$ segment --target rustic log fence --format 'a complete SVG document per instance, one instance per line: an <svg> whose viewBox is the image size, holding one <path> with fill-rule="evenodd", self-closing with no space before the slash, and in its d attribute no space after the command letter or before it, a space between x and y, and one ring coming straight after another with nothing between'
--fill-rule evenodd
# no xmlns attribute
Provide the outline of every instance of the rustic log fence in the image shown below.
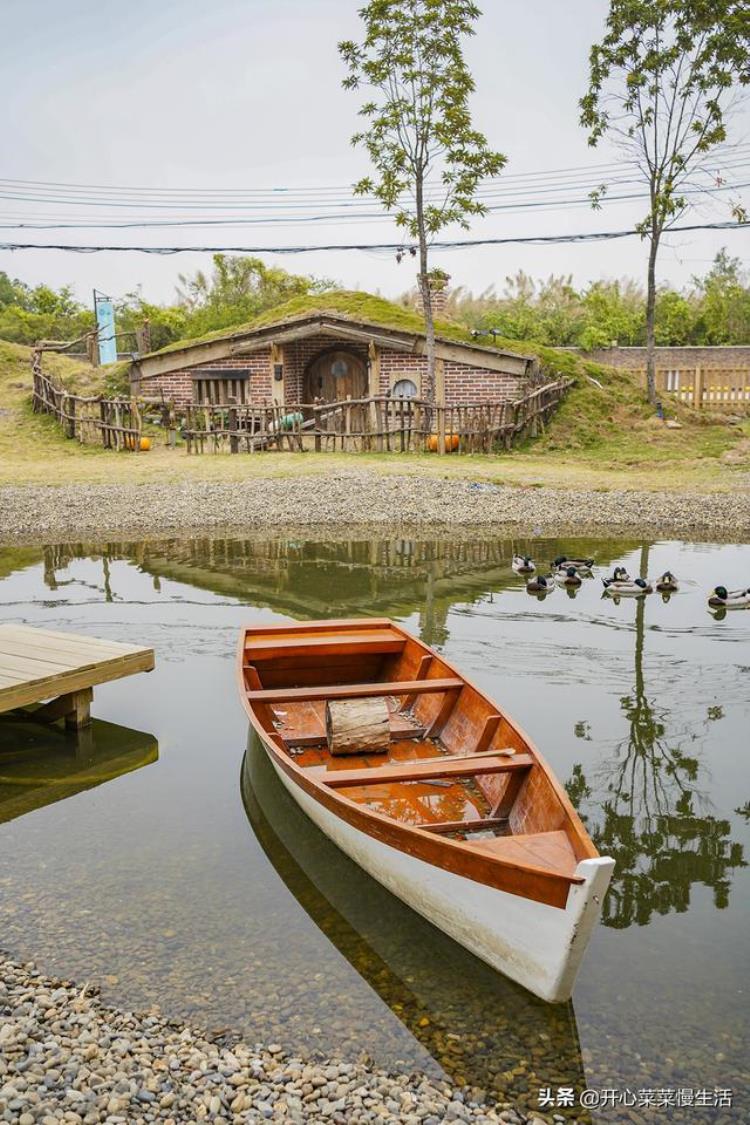
<svg viewBox="0 0 750 1125"><path fill-rule="evenodd" d="M191 404L185 407L182 432L189 454L256 452L264 450L371 452L422 452L428 449L439 452L489 453L499 448L510 449L519 438L535 436L544 429L548 415L557 407L574 380L565 378L544 383L516 401L484 402L438 406L425 400L377 396L331 403L261 404Z"/></svg>
<svg viewBox="0 0 750 1125"><path fill-rule="evenodd" d="M110 399L99 396L86 396L75 394L58 384L42 370L42 349L35 349L32 358L33 390L32 406L35 413L45 413L54 417L61 425L66 436L83 444L96 444L108 449L137 452L141 449L142 423L141 403L134 399L114 398Z"/></svg>

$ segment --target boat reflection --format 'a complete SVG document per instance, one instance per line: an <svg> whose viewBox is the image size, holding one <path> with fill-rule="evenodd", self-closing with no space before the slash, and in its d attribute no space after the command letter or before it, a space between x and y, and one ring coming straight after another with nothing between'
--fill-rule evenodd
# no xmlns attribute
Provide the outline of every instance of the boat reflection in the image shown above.
<svg viewBox="0 0 750 1125"><path fill-rule="evenodd" d="M251 733L241 772L242 797L251 826L272 865L306 913L455 1083L484 1089L489 1095L537 1110L540 1088L561 1086L586 1087L573 1004L546 1005L468 953L394 897L359 868L314 826L283 788L256 736ZM576 1120L586 1121L578 1108Z"/></svg>
<svg viewBox="0 0 750 1125"><path fill-rule="evenodd" d="M6 715L0 723L0 824L94 787L158 760L158 744L152 735L95 719L89 727L73 735L60 728L24 720L15 721Z"/></svg>

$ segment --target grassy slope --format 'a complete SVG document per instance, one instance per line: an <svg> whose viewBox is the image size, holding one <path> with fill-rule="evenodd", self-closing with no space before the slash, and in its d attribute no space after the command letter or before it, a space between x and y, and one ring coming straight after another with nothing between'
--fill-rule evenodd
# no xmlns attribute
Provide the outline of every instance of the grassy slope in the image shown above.
<svg viewBox="0 0 750 1125"><path fill-rule="evenodd" d="M513 351L539 355L547 371L573 375L577 383L551 421L546 433L510 455L441 457L426 455L307 455L271 453L267 456L207 456L188 458L182 450L172 451L159 445L146 455L111 453L64 439L52 419L32 414L28 404L31 387L29 349L0 341L0 483L45 483L207 480L244 480L258 477L310 475L359 469L386 474L421 474L446 477L456 476L533 486L539 484L596 488L690 488L729 490L747 486L750 463L750 423L730 424L716 415L704 416L670 403L669 414L683 424L680 430L665 429L654 417L636 380L630 374L588 363L577 355L509 340L497 342ZM59 356L46 356L45 367L82 393L96 393L107 382L108 372L97 372ZM392 310L390 314L413 327L414 312L362 294L333 294L346 299L347 308L352 309L351 297L363 298L352 314L374 319L372 304ZM308 311L311 298L300 298L282 307ZM276 320L282 310L265 316ZM326 307L320 297L315 307Z"/></svg>
<svg viewBox="0 0 750 1125"><path fill-rule="evenodd" d="M297 297L261 314L247 324L223 328L201 336L173 342L154 354L164 354L198 343L203 343L224 337L243 334L252 329L266 327L284 320L307 317L313 314L334 313L351 319L407 332L424 332L424 318L412 309L406 308L378 296L358 291L337 290L332 292ZM436 320L436 334L441 337L467 343L476 343L469 330L450 321Z"/></svg>

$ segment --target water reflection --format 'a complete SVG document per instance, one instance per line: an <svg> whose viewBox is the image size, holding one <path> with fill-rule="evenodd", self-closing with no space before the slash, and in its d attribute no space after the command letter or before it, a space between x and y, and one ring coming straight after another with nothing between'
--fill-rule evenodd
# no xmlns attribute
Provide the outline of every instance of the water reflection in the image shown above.
<svg viewBox="0 0 750 1125"><path fill-rule="evenodd" d="M15 720L6 714L0 722L0 824L78 794L157 761L158 745L154 736L100 720L93 720L90 726L72 734L61 727L24 720Z"/></svg>
<svg viewBox="0 0 750 1125"><path fill-rule="evenodd" d="M654 913L687 912L692 885L700 883L712 889L714 906L719 910L728 906L732 872L746 866L742 844L732 841L730 821L712 815L706 793L711 788L699 758L683 749L686 744L694 744L698 736L695 723L678 735L668 735L668 725L675 722L668 708L653 701L659 685L649 697L644 672L644 653L647 598L638 598L635 611L634 675L633 690L619 700L627 725L627 737L618 743L613 754L597 763L595 776L590 784L580 763L576 763L566 784L567 792L580 812L599 851L615 858L616 866L602 912L603 925L619 929L648 925ZM704 725L724 718L721 706L709 707ZM640 576L647 577L649 550L645 545L641 551ZM590 741L589 724L582 721L576 735Z"/></svg>
<svg viewBox="0 0 750 1125"><path fill-rule="evenodd" d="M119 559L131 560L153 578L154 589L159 592L163 580L188 584L299 619L330 616L334 606L336 616L380 616L402 617L418 613L420 638L430 645L444 645L448 637L448 615L458 602L473 602L525 584L510 568L513 554L536 556L540 561L566 551L573 557L592 545L584 539L471 539L446 537L442 539L392 538L315 541L260 537L255 539L207 538L110 543L96 546L89 543L54 545L44 548L44 576L47 587L58 590L62 582L82 580L59 578L75 559L99 557L103 569L99 588L108 602L119 597L111 578L111 563ZM636 546L636 541L601 539L596 543L597 563L605 567ZM577 589L562 588L574 600Z"/></svg>
<svg viewBox="0 0 750 1125"><path fill-rule="evenodd" d="M545 1086L586 1086L573 1005L546 1005L481 962L387 892L339 850L305 816L279 782L257 738L251 734L242 767L241 788L244 806L256 837L284 883L318 927L454 1081L536 1108L539 1089Z"/></svg>

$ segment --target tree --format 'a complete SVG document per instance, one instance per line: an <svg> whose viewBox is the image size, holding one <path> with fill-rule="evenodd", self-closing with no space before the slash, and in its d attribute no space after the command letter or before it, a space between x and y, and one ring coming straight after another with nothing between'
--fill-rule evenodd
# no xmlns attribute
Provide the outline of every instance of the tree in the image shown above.
<svg viewBox="0 0 750 1125"><path fill-rule="evenodd" d="M745 0L611 0L603 41L591 47L589 89L580 102L581 122L589 131L589 143L594 146L609 133L636 165L648 188L650 210L636 229L649 241L646 317L647 377L649 401L656 402L655 366L656 263L662 234L677 222L688 206L688 191L708 184L698 175L705 170L705 154L726 140L726 111L736 85L750 82L748 41L750 30ZM597 207L605 185L591 197Z"/></svg>
<svg viewBox="0 0 750 1125"><path fill-rule="evenodd" d="M179 275L178 299L187 314L187 332L192 336L249 321L260 313L295 297L331 289L332 282L311 277L291 274L279 267L268 267L260 259L253 257L228 256L218 253L213 256L213 271L210 276L200 271L192 277Z"/></svg>
<svg viewBox="0 0 750 1125"><path fill-rule="evenodd" d="M417 244L419 259L418 282L423 304L426 332L427 374L424 397L435 400L435 334L431 287L442 287L446 280L442 271L429 271L428 248L435 234L453 222L467 230L469 217L485 214L485 208L475 196L482 179L499 174L507 158L491 150L484 135L473 128L468 100L475 87L463 56L461 39L472 34L481 10L469 0L372 0L359 12L365 29L363 43L341 42L338 49L349 71L342 85L354 91L366 86L374 91L373 99L362 105L358 113L368 121L367 129L354 135L352 143L364 146L376 171L376 178L364 177L354 187L355 193L375 196Z"/></svg>

